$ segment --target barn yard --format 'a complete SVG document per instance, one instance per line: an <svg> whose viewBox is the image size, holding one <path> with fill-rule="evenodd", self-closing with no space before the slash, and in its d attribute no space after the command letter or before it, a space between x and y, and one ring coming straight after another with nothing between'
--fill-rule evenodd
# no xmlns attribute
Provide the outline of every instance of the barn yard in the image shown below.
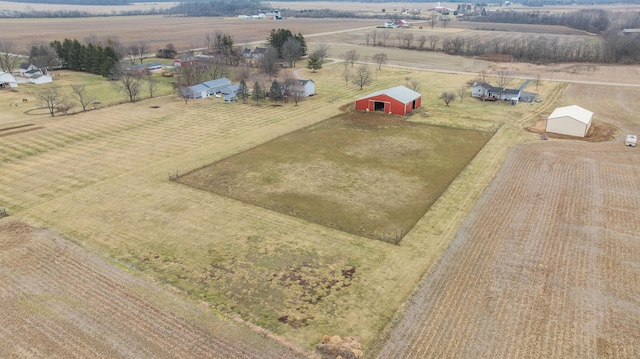
<svg viewBox="0 0 640 359"><path fill-rule="evenodd" d="M59 283L74 283L80 289L93 279L82 270L84 263L110 263L103 276L122 275L122 269L159 285L184 301L185 312L172 312L163 290L120 291L114 300L135 296L137 303L160 303L157 308L173 318L189 318L196 303L203 312L246 320L280 336L281 340L310 351L323 335L356 336L369 357L466 357L638 357L638 279L638 245L631 236L637 232L638 157L634 150L623 146L620 134L640 132L638 85L566 84L559 80L632 83L640 70L638 66L537 66L505 64L401 50L391 53L389 65L376 72L373 84L362 91L344 81L342 64L327 65L317 73L301 72L302 77L315 79L318 95L297 105L224 104L214 98L186 103L171 95L64 117L49 118L34 100L0 115L0 204L10 216L0 219L2 273L0 281L11 285L18 274L29 283L55 273L54 283L35 286L46 303L55 303L57 312L44 312L39 304L24 298L34 292L33 287L4 290L2 308L21 308L6 327L34 328L34 318L47 318L50 325L24 337L44 342L48 356L65 356L70 339L54 341L61 327L80 338L95 327L121 337L109 316L127 312L94 309L105 302L94 296L87 303L71 300L77 291L63 292ZM185 173L231 157L343 113L342 108L371 91L404 84L411 79L421 83L422 105L429 117L411 116L411 122L496 133L397 246L366 238L169 181L169 173ZM513 106L483 103L468 98L446 106L438 98L442 91L460 89L482 69L508 68L515 73L544 79L538 92L543 102ZM557 105L580 104L596 113L596 120L616 127L613 140L595 143L551 139L547 142L526 131ZM285 348L263 343L242 327L227 339L232 343L247 341L246 354L264 345L277 357ZM148 333L157 341L148 345L160 349L158 342L171 342L162 331ZM20 101L25 93L2 92L2 101ZM333 58L354 45L331 44ZM69 313L99 313L70 321L61 317ZM197 354L176 341L175 353ZM366 57L380 50L357 45ZM12 347L6 356L22 355L22 348ZM22 263L25 251L41 254ZM11 340L12 332L0 331L2 341ZM164 319L144 324L168 327ZM250 36L255 41L265 37L257 30ZM331 32L316 39L331 42ZM187 324L195 338L202 334ZM423 278L425 284L409 298ZM26 44L35 35L25 32ZM418 71L414 66L441 72ZM81 342L75 347L90 352Z"/></svg>

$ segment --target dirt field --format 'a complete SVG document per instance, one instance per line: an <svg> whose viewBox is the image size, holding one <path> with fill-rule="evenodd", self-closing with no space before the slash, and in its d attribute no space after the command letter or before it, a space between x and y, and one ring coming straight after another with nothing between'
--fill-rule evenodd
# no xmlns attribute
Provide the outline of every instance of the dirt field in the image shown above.
<svg viewBox="0 0 640 359"><path fill-rule="evenodd" d="M412 300L412 304L382 352L379 358L514 358L533 357L556 358L632 358L640 356L640 270L638 263L640 252L636 234L640 232L640 216L636 210L640 197L640 158L634 149L625 148L618 142L599 144L554 142L519 147L512 151L500 172L465 222L435 269Z"/></svg>
<svg viewBox="0 0 640 359"><path fill-rule="evenodd" d="M202 308L148 282L135 277L89 253L66 238L47 230L34 228L18 220L7 218L0 220L0 307L3 313L0 317L0 336L3 344L0 348L0 357L38 358L43 357L88 358L141 357L166 358L286 358L303 356L289 349L241 324L222 319Z"/></svg>

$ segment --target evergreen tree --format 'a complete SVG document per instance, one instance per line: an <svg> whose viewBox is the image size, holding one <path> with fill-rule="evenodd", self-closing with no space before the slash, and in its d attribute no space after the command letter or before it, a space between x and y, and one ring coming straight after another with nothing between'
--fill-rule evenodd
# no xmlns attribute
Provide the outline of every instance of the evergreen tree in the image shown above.
<svg viewBox="0 0 640 359"><path fill-rule="evenodd" d="M256 103L257 105L262 98L263 100L264 95L263 90L259 83L257 82L255 82L252 93L251 95L252 99L256 101Z"/></svg>
<svg viewBox="0 0 640 359"><path fill-rule="evenodd" d="M281 100L285 97L284 96L282 92L282 86L275 80L273 80L270 89L269 96L271 100L275 102L276 106L279 103L277 102Z"/></svg>
<svg viewBox="0 0 640 359"><path fill-rule="evenodd" d="M246 103L246 99L248 98L249 94L249 90L244 79L241 79L239 84L238 93L237 91L238 96L242 99L243 103Z"/></svg>
<svg viewBox="0 0 640 359"><path fill-rule="evenodd" d="M322 68L322 62L320 58L317 54L312 54L308 59L308 61L307 68L313 70L311 71L315 73L318 70Z"/></svg>

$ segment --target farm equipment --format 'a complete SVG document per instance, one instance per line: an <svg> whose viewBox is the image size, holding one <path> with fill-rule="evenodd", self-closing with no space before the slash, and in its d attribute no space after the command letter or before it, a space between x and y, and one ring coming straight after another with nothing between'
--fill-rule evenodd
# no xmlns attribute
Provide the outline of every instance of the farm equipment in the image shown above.
<svg viewBox="0 0 640 359"><path fill-rule="evenodd" d="M627 146L635 147L637 143L637 135L628 134L626 137L625 144Z"/></svg>

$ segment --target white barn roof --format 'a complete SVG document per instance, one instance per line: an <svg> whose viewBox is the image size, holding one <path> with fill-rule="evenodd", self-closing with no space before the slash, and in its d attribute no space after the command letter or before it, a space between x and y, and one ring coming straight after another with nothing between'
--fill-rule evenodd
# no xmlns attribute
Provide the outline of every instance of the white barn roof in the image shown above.
<svg viewBox="0 0 640 359"><path fill-rule="evenodd" d="M410 89L404 86L395 87L379 91L369 94L357 100L360 100L380 95L386 95L406 104L422 96L421 94Z"/></svg>
<svg viewBox="0 0 640 359"><path fill-rule="evenodd" d="M570 117L574 119L587 125L589 125L593 116L593 112L587 110L579 106L575 105L560 107L555 109L548 118L550 119L562 117Z"/></svg>

